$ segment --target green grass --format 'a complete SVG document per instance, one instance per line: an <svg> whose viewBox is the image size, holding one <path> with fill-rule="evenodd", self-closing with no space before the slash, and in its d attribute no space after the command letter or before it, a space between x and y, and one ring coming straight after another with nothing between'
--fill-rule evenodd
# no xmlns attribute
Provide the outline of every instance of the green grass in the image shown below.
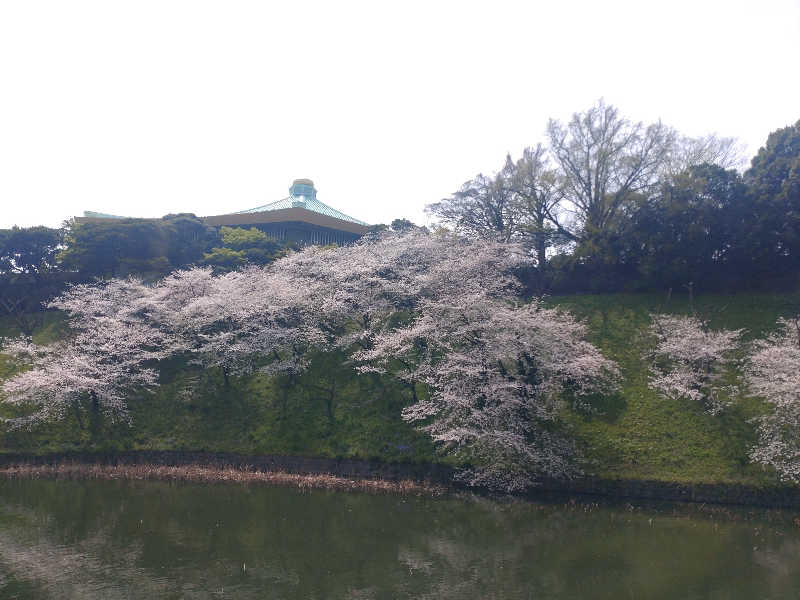
<svg viewBox="0 0 800 600"><path fill-rule="evenodd" d="M762 402L746 398L737 398L732 408L717 416L708 415L695 403L687 401L679 402L663 399L647 386L648 364L643 357L652 343L647 334L649 312L661 311L680 314L689 313L688 295L673 296L667 304L665 296L618 294L608 295L553 297L548 302L567 309L589 325L591 340L608 356L619 363L624 378L621 393L598 404L598 415L581 415L571 412L566 416L586 457L584 468L587 473L601 477L647 479L687 482L745 482L757 484L774 482L774 475L748 463L748 453L755 441L754 427L751 420L767 409ZM799 294L701 295L695 303L698 314L709 319L713 328L746 328L745 339L758 338L773 327L778 316L793 311L800 301Z"/></svg>
<svg viewBox="0 0 800 600"><path fill-rule="evenodd" d="M330 457L377 458L394 461L441 461L428 438L402 421L399 413L410 401L410 390L393 380L375 375L359 375L341 364L341 355L318 355L309 370L295 382L258 375L234 380L227 387L219 372L193 373L180 364L165 369L163 385L156 393L131 400L132 427L106 425L101 438L93 438L71 417L32 432L6 432L0 435L0 452L46 452L86 449L172 449L285 454ZM690 309L687 295L674 295L666 306L663 296L637 294L554 296L547 301L568 310L588 324L591 341L619 364L625 379L619 394L596 401L597 413L565 412L565 419L585 457L584 472L600 477L646 479L683 482L739 482L764 485L776 482L775 475L748 463L748 453L755 440L752 419L767 409L762 402L741 397L721 416L709 416L697 404L664 400L647 387L647 362L643 357L652 342L647 335L649 311L685 313ZM773 326L778 316L798 310L800 294L701 295L695 302L698 313L710 319L712 327L746 328L746 340L760 337ZM37 341L53 340L63 333L63 319L53 313L36 334ZM179 393L190 375L200 378L194 392L183 398ZM11 375L11 367L0 354L0 377ZM13 335L13 325L0 320L0 334ZM335 391L330 413L326 401L333 386Z"/></svg>
<svg viewBox="0 0 800 600"><path fill-rule="evenodd" d="M92 436L71 413L61 422L47 424L32 431L8 430L0 432L0 452L27 452L39 454L64 451L130 449L185 450L378 459L393 461L429 462L437 459L432 442L400 418L400 411L410 402L410 391L390 378L373 375L359 375L342 365L343 357L338 355L320 355L315 357L309 370L293 381L261 375L231 379L228 386L217 369L202 373L181 364L166 364L162 370L162 385L153 393L131 398L128 404L132 425L105 423L100 436ZM42 343L58 337L63 331L63 320L54 317L45 322L33 338ZM0 353L0 378L13 375L13 364ZM16 416L14 410L0 403L0 417ZM2 323L6 337L16 335L12 324ZM183 394L189 380L194 380L191 394Z"/></svg>
<svg viewBox="0 0 800 600"><path fill-rule="evenodd" d="M334 457L379 458L387 460L429 461L435 458L431 442L400 419L400 410L408 401L403 391L375 378L368 380L346 372L339 375L340 383L334 397L332 418L328 416L325 399L316 388L330 376L322 372L327 368L318 361L302 378L290 385L260 375L231 381L227 387L219 373L211 372L202 377L199 390L186 399L174 401L174 391L182 386L182 375L152 396L139 399L132 409L135 426L131 430L133 438L125 441L137 449L177 449Z"/></svg>

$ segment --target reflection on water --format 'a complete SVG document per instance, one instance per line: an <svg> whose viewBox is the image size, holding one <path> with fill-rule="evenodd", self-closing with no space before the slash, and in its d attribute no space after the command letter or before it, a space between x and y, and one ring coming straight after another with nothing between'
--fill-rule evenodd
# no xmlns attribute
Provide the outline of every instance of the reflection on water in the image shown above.
<svg viewBox="0 0 800 600"><path fill-rule="evenodd" d="M19 481L1 481L0 486L0 598L333 598L356 599L400 598L699 599L779 599L800 597L800 530L786 513L709 515L665 508L645 510L565 504L504 503L480 499L409 498L257 487L181 485L163 483Z"/></svg>

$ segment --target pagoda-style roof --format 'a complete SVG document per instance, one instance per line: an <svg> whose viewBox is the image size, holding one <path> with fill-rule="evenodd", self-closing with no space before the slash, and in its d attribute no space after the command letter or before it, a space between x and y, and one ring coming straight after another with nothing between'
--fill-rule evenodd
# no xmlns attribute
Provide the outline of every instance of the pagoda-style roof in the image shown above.
<svg viewBox="0 0 800 600"><path fill-rule="evenodd" d="M345 214L323 203L315 198L290 196L289 197L258 207L237 212L232 214L246 214L257 213L294 208L300 208L323 215L364 226L368 226L368 224Z"/></svg>
<svg viewBox="0 0 800 600"><path fill-rule="evenodd" d="M301 222L331 229L344 231L360 235L366 234L369 224L349 216L316 199L316 190L311 179L296 179L290 188L290 196L261 206L228 214L204 217L204 221L211 225L241 225L284 222Z"/></svg>
<svg viewBox="0 0 800 600"><path fill-rule="evenodd" d="M257 213L295 208L300 208L326 216L364 226L369 224L344 214L316 199L317 192L311 179L296 179L289 189L290 193L289 197L258 207L241 211L233 214L244 214Z"/></svg>
<svg viewBox="0 0 800 600"><path fill-rule="evenodd" d="M212 226L267 225L274 228L281 223L292 223L345 232L357 237L366 233L369 225L364 222L349 216L316 199L317 192L311 179L296 179L289 189L290 196L258 207L226 214L202 217L203 221ZM85 211L83 217L76 217L77 222L101 222L113 219L125 219L126 217L90 211Z"/></svg>

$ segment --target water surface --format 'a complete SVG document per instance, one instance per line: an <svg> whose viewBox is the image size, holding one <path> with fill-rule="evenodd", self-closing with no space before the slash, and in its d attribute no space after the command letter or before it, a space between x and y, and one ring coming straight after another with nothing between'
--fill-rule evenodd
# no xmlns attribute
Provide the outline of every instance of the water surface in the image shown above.
<svg viewBox="0 0 800 600"><path fill-rule="evenodd" d="M790 599L800 598L800 530L790 513L774 511L735 511L717 508L602 506L561 501L545 503L491 501L486 499L426 498L340 493L254 486L173 484L158 482L52 481L0 481L0 598L305 598L392 599L396 598L649 599Z"/></svg>

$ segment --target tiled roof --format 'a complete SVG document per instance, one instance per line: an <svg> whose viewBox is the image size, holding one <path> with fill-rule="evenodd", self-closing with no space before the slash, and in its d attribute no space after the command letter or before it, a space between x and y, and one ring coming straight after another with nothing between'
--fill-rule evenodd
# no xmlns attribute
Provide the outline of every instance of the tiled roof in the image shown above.
<svg viewBox="0 0 800 600"><path fill-rule="evenodd" d="M264 212L292 208L304 208L310 211L319 213L331 217L365 226L369 224L349 216L321 202L315 198L304 196L291 196L262 206L237 212L232 214L240 214Z"/></svg>

